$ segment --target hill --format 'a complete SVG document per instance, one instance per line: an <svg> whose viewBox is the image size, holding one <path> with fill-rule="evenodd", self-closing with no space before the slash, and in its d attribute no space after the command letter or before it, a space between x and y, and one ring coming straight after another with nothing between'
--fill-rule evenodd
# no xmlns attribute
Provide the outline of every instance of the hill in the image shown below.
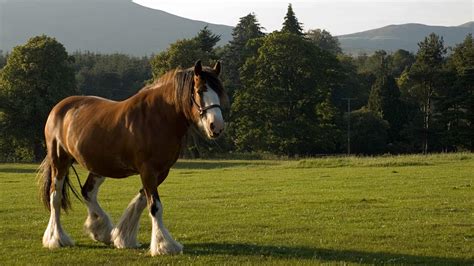
<svg viewBox="0 0 474 266"><path fill-rule="evenodd" d="M63 44L69 52L89 50L94 52L109 53L117 52L140 56L158 52L167 48L169 44L179 39L192 37L207 24L212 32L221 35L221 43L227 43L231 38L232 27L207 23L202 21L196 21L180 17L161 11L147 8L134 3L129 0L84 0L80 1L66 0L0 0L0 50L9 51L15 46L24 43L32 36L44 34L54 37Z"/></svg>
<svg viewBox="0 0 474 266"><path fill-rule="evenodd" d="M452 27L440 26L433 26L411 23L412 24L391 25L376 29L345 35L338 36L342 48L345 53L354 54L363 53L372 53L377 50L383 49L389 51L394 51L398 49L403 49L414 52L418 50L417 43L421 41L428 35L433 32L443 37L446 46L452 46L463 41L467 34L474 32L474 22L469 22L461 25Z"/></svg>
<svg viewBox="0 0 474 266"><path fill-rule="evenodd" d="M44 34L54 37L59 41L64 44L69 52L90 50L94 52L107 53L119 52L139 56L148 55L159 52L167 48L169 44L179 39L192 37L207 24L211 31L222 36L220 45L227 43L231 38L232 27L187 19L161 11L144 7L127 0L0 0L0 50L9 51L15 46L24 43L30 38L37 35ZM432 32L444 37L445 44L451 46L462 41L468 33L472 33L474 28L474 22L469 22L455 27L433 26L418 24L391 25L380 28L352 34L338 36L344 53L357 54L362 52L370 53L380 49L391 51L403 49L415 52L418 48L417 43Z"/></svg>

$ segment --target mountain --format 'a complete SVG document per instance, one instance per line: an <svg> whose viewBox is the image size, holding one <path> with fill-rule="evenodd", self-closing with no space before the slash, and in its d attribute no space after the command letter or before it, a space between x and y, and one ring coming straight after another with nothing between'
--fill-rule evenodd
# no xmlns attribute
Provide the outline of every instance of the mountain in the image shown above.
<svg viewBox="0 0 474 266"><path fill-rule="evenodd" d="M382 49L388 51L394 51L398 49L402 49L414 52L418 50L418 43L431 33L433 32L443 37L446 46L453 46L463 41L467 34L474 32L474 22L469 22L461 25L452 27L440 26L432 26L420 24L413 24L391 25L376 29L345 35L337 36L340 42L342 50L346 53L352 54L365 53L373 53L374 51Z"/></svg>
<svg viewBox="0 0 474 266"><path fill-rule="evenodd" d="M9 51L15 46L25 43L28 39L34 36L44 34L54 37L63 44L70 53L78 50L105 53L119 52L139 56L148 55L162 51L178 39L194 37L198 31L207 25L213 33L221 35L220 45L227 43L231 38L232 27L187 19L170 14L163 11L143 7L128 0L0 0L0 50ZM468 33L473 33L474 22L470 22L454 27L432 26L417 24L392 25L362 32L338 36L342 48L345 53L356 54L363 52L370 53L380 49L391 51L402 49L416 52L418 48L417 43L421 41L432 32L444 37L446 45L451 46L462 41Z"/></svg>
<svg viewBox="0 0 474 266"><path fill-rule="evenodd" d="M221 35L221 44L227 43L231 38L232 26L218 25L200 21L196 21L176 16L165 12L144 7L127 0L0 0L0 50L9 51L15 46L24 43L33 36L44 34L54 37L65 46L70 53L78 50L105 53L119 52L139 56L148 55L159 52L167 48L169 44L179 39L194 37L200 29L207 25L213 33Z"/></svg>

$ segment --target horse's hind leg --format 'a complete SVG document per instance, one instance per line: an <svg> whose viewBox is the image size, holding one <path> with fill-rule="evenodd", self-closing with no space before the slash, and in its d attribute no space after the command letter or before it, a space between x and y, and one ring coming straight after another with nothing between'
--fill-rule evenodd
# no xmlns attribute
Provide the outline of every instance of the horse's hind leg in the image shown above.
<svg viewBox="0 0 474 266"><path fill-rule="evenodd" d="M100 176L93 173L89 173L89 175L83 187L81 192L86 202L88 210L88 215L86 220L84 224L84 228L86 232L93 240L102 242L107 244L111 244L111 231L113 227L111 220L107 213L102 209L97 200L97 196L100 185L105 181L105 177Z"/></svg>
<svg viewBox="0 0 474 266"><path fill-rule="evenodd" d="M118 248L134 248L140 246L136 239L138 231L139 225L139 221L141 214L145 208L147 204L146 198L142 189L137 196L135 196L129 204L117 225L112 232L112 241L114 242L114 246Z"/></svg>
<svg viewBox="0 0 474 266"><path fill-rule="evenodd" d="M50 216L49 222L43 236L43 246L51 249L66 246L72 246L75 244L63 229L60 222L60 210L62 206L66 211L69 207L69 202L67 197L65 184L70 163L70 159L64 151L60 149L52 149L58 153L50 152L45 160L46 164L44 167L47 168L45 172L51 174L45 178L50 180L49 196Z"/></svg>

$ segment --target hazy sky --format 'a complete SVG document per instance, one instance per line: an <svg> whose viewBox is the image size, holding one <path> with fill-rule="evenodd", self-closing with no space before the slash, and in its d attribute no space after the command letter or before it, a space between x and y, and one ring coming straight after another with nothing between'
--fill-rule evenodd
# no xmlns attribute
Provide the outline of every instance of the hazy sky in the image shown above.
<svg viewBox="0 0 474 266"><path fill-rule="evenodd" d="M338 35L357 32L384 26L391 24L418 23L433 25L455 26L473 20L474 0L445 0L441 1L413 0L387 0L383 1L339 0L300 0L296 1L266 0L168 0L134 0L134 2L148 7L162 10L182 17L214 23L235 26L238 22L239 18L251 12L255 13L261 25L268 31L279 30L286 12L288 3L291 2L296 15L299 20L303 24L304 30L319 28L326 29L334 35Z"/></svg>

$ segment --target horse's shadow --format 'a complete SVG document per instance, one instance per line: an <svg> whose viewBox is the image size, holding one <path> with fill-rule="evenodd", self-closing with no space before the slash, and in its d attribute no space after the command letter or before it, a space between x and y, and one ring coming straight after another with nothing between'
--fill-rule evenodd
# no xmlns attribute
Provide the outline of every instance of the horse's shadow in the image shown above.
<svg viewBox="0 0 474 266"><path fill-rule="evenodd" d="M248 256L270 257L273 258L309 260L316 260L324 262L349 262L377 264L385 263L406 264L450 264L470 264L474 263L473 259L446 258L440 257L411 255L381 252L372 252L348 250L338 250L318 248L265 245L237 243L191 243L185 244L184 253L192 256L215 255Z"/></svg>
<svg viewBox="0 0 474 266"><path fill-rule="evenodd" d="M346 262L376 264L416 264L439 265L459 265L463 264L472 265L474 262L474 258L465 259L415 255L381 252L373 252L349 250L339 250L319 248L314 248L298 246L294 247L270 245L263 245L243 243L184 243L183 255L188 256L210 256L214 255L235 256L252 256L282 259L315 260L322 262ZM113 249L113 246L98 245L78 244L78 247L97 249ZM136 250L145 251L149 249L149 243L144 243Z"/></svg>
<svg viewBox="0 0 474 266"><path fill-rule="evenodd" d="M259 164L259 162L229 161L193 161L187 160L189 161L179 161L172 167L175 169L199 169L206 170L211 169L228 168L239 167L252 165Z"/></svg>

